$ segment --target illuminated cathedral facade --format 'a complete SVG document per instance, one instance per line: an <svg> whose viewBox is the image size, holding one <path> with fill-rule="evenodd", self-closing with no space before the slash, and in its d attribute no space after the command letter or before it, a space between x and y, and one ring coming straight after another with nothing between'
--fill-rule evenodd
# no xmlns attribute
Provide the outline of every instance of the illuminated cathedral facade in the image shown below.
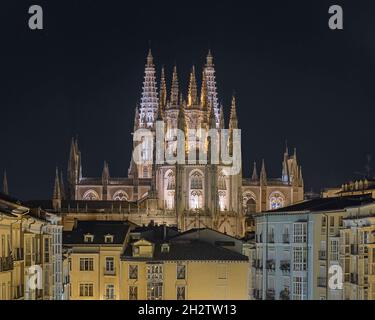
<svg viewBox="0 0 375 320"><path fill-rule="evenodd" d="M290 154L287 147L283 157L281 174L280 178L268 179L264 160L258 170L255 162L251 177L244 177L242 168L236 174L226 175L226 166L223 162L214 163L157 164L153 161L136 162L131 158L127 177L111 177L108 163L104 163L102 176L94 178L84 176L82 168L82 156L76 139L72 140L68 169L68 183L65 191L62 177L56 174L56 178L53 199L55 208L80 219L112 219L126 219L137 224L159 223L177 226L182 231L194 228L211 228L230 235L240 237L251 231L253 214L292 204L304 200L304 186L301 168L298 163L296 153ZM186 101L180 88L176 65L173 70L171 85L168 91L163 67L160 78L160 88L157 83L156 70L151 52L149 51L145 67L141 99L135 110L133 135L138 129L148 129L155 134L156 121L162 121L166 129L178 128L187 133L187 129L216 129L218 133L228 127L229 135L229 152L233 152L233 144L237 143L230 138L234 129L239 129L236 108L236 100L233 96L227 127L223 110L218 97L213 57L209 51L202 72L200 91L194 66L191 71ZM165 138L166 147L174 144L176 138L167 134ZM112 208L113 214L104 213L100 213L100 207ZM192 151L188 141L197 137L187 137L186 155ZM141 152L145 158L150 149L146 149ZM136 141L132 143L135 149L140 142ZM206 148L207 156L210 159L209 148ZM155 153L148 156L155 160ZM89 212L95 203L95 211ZM79 214L86 209L86 215Z"/></svg>

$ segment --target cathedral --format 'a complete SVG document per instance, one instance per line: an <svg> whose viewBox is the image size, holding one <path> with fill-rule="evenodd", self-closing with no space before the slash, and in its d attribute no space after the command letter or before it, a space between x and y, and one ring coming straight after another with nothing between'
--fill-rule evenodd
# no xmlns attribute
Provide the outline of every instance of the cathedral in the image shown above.
<svg viewBox="0 0 375 320"><path fill-rule="evenodd" d="M104 163L101 177L85 177L82 165L82 157L77 140L73 139L71 144L66 189L62 175L56 172L52 204L55 210L62 213L65 219L96 219L115 220L124 219L139 225L143 225L151 223L175 226L182 231L194 228L210 228L237 237L242 237L253 229L253 214L286 206L304 199L304 186L301 168L298 163L296 152L290 154L287 147L282 158L281 177L273 179L268 177L264 160L261 164L259 172L255 162L251 177L243 177L242 170L230 175L226 174L228 165L219 159L218 163L209 162L159 163L155 161L155 148L141 148L141 161L134 161L134 152L130 163L127 177L111 177L108 163ZM187 133L187 129L214 129L218 132L225 131L226 123L223 108L218 97L214 63L212 53L208 53L202 72L201 85L199 90L195 67L192 67L187 94L182 93L179 83L177 68L173 68L172 80L168 91L164 68L161 71L159 86L151 49L147 55L140 104L135 108L133 137L138 130L145 129L152 133L156 143L156 123L160 122L168 129L178 128ZM233 131L239 129L236 108L236 100L233 96L227 129L229 154L233 155L234 146ZM197 146L190 141L197 138L188 136L186 140L185 157ZM173 149L176 138L166 133L164 143ZM210 139L204 141L206 156L210 159ZM133 146L135 150L142 143L134 138Z"/></svg>

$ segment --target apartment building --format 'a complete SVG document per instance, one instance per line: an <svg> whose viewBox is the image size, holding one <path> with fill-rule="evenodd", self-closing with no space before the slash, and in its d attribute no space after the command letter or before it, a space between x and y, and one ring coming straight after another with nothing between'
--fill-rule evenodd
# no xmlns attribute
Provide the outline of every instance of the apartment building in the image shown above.
<svg viewBox="0 0 375 320"><path fill-rule="evenodd" d="M252 299L287 300L304 300L308 299L317 300L339 300L343 298L343 289L336 283L330 284L329 280L335 273L336 267L341 267L342 260L340 254L340 231L344 226L345 219L358 215L363 216L370 215L375 212L374 200L369 196L346 196L348 197L324 198L315 199L261 214L256 217L256 224L255 247L250 250L251 268L251 275L250 286L252 290Z"/></svg>
<svg viewBox="0 0 375 320"><path fill-rule="evenodd" d="M26 299L26 300L49 299L61 299L61 280L59 274L58 264L61 259L62 228L59 224L61 219L53 214L51 214L39 209L31 209L27 207L18 200L1 193L0 195L0 300Z"/></svg>

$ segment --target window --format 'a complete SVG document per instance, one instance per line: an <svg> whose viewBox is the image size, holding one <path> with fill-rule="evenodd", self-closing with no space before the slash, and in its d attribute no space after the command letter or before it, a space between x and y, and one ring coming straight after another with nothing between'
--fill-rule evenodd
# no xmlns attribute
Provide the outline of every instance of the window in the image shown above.
<svg viewBox="0 0 375 320"><path fill-rule="evenodd" d="M136 265L129 265L129 279L136 280L138 279L138 266Z"/></svg>
<svg viewBox="0 0 375 320"><path fill-rule="evenodd" d="M50 243L48 238L45 238L44 241L44 261L45 263L49 263L50 261L50 249L49 251L50 246L49 243Z"/></svg>
<svg viewBox="0 0 375 320"><path fill-rule="evenodd" d="M177 286L177 300L186 300L186 287L184 286Z"/></svg>
<svg viewBox="0 0 375 320"><path fill-rule="evenodd" d="M228 189L226 187L226 183L225 176L221 174L218 178L218 189L220 190L224 190Z"/></svg>
<svg viewBox="0 0 375 320"><path fill-rule="evenodd" d="M85 234L84 237L84 242L87 243L93 243L94 237L93 235L89 234Z"/></svg>
<svg viewBox="0 0 375 320"><path fill-rule="evenodd" d="M177 264L177 279L183 280L181 279L186 279L186 265L182 264Z"/></svg>
<svg viewBox="0 0 375 320"><path fill-rule="evenodd" d="M307 289L307 285L306 278L302 277L293 277L293 300L304 300L306 299Z"/></svg>
<svg viewBox="0 0 375 320"><path fill-rule="evenodd" d="M80 297L93 297L93 284L91 283L82 283L84 284L80 284Z"/></svg>
<svg viewBox="0 0 375 320"><path fill-rule="evenodd" d="M99 196L97 192L93 190L89 190L85 192L83 196L83 200L93 200L91 201L99 200Z"/></svg>
<svg viewBox="0 0 375 320"><path fill-rule="evenodd" d="M105 294L105 298L108 300L114 300L115 298L115 288L113 284L108 284L106 285Z"/></svg>
<svg viewBox="0 0 375 320"><path fill-rule="evenodd" d="M256 211L256 201L252 198L251 198L247 200L245 210L247 215L248 214L255 213Z"/></svg>
<svg viewBox="0 0 375 320"><path fill-rule="evenodd" d="M294 243L306 243L307 238L306 235L307 227L306 223L294 223L293 227L294 235Z"/></svg>
<svg viewBox="0 0 375 320"><path fill-rule="evenodd" d="M113 243L113 241L114 237L111 235L106 235L105 238L105 243L109 244L107 243Z"/></svg>
<svg viewBox="0 0 375 320"><path fill-rule="evenodd" d="M271 195L269 201L270 209L272 209L272 210L280 208L284 206L284 198L281 193L276 192L272 194Z"/></svg>
<svg viewBox="0 0 375 320"><path fill-rule="evenodd" d="M115 272L114 257L106 257L105 262L105 271L108 273L113 273Z"/></svg>
<svg viewBox="0 0 375 320"><path fill-rule="evenodd" d="M94 270L93 265L93 258L80 258L80 271L92 271Z"/></svg>
<svg viewBox="0 0 375 320"><path fill-rule="evenodd" d="M330 219L330 227L334 227L335 223L335 221L334 216L331 216Z"/></svg>
<svg viewBox="0 0 375 320"><path fill-rule="evenodd" d="M129 286L129 300L138 300L138 287L136 286Z"/></svg>
<svg viewBox="0 0 375 320"><path fill-rule="evenodd" d="M175 177L173 172L170 172L167 177L167 190L175 190Z"/></svg>
<svg viewBox="0 0 375 320"><path fill-rule="evenodd" d="M307 252L305 248L300 247L296 247L294 248L293 249L293 267L294 271L306 271L307 263L306 265L307 256Z"/></svg>
<svg viewBox="0 0 375 320"><path fill-rule="evenodd" d="M226 192L224 191L219 191L218 193L219 201L219 205L220 211L225 211L227 209L226 206Z"/></svg>
<svg viewBox="0 0 375 320"><path fill-rule="evenodd" d="M156 281L162 281L163 279L163 266L160 264L152 264L147 266L147 280Z"/></svg>
<svg viewBox="0 0 375 320"><path fill-rule="evenodd" d="M343 216L340 216L339 219L339 227L343 227Z"/></svg>
<svg viewBox="0 0 375 320"><path fill-rule="evenodd" d="M197 190L196 189L200 190L203 189L203 179L202 174L198 172L195 172L191 175L190 188L193 189Z"/></svg>
<svg viewBox="0 0 375 320"><path fill-rule="evenodd" d="M150 300L162 300L163 296L163 284L161 283L148 283L147 286L147 299Z"/></svg>
<svg viewBox="0 0 375 320"><path fill-rule="evenodd" d="M116 192L113 196L113 200L118 201L128 201L128 196L126 192L122 190L120 190Z"/></svg>
<svg viewBox="0 0 375 320"><path fill-rule="evenodd" d="M330 260L334 261L338 261L339 259L339 240L335 239L331 239L331 242L330 247L331 245L330 252Z"/></svg>
<svg viewBox="0 0 375 320"><path fill-rule="evenodd" d="M200 191L195 190L191 192L190 199L190 208L193 209L201 209L203 206L203 196L201 191Z"/></svg>

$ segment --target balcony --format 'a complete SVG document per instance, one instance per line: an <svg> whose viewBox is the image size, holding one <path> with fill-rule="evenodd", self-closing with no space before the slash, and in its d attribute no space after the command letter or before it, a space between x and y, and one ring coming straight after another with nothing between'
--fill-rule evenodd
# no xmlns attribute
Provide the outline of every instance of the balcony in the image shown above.
<svg viewBox="0 0 375 320"><path fill-rule="evenodd" d="M270 271L275 271L275 261L274 259L270 259L266 261L266 269Z"/></svg>
<svg viewBox="0 0 375 320"><path fill-rule="evenodd" d="M290 261L288 260L281 260L280 263L280 270L284 273L289 273L290 271Z"/></svg>
<svg viewBox="0 0 375 320"><path fill-rule="evenodd" d="M280 296L279 294L280 300L290 300L290 294L289 289L286 288L284 289L281 291L280 292Z"/></svg>
<svg viewBox="0 0 375 320"><path fill-rule="evenodd" d="M24 258L24 249L22 248L17 248L15 249L14 249L13 253L13 257L14 261L22 261Z"/></svg>
<svg viewBox="0 0 375 320"><path fill-rule="evenodd" d="M267 289L266 294L266 300L275 300L275 290L273 289Z"/></svg>
<svg viewBox="0 0 375 320"><path fill-rule="evenodd" d="M116 274L116 270L114 269L108 269L104 268L104 275L111 276L115 276Z"/></svg>
<svg viewBox="0 0 375 320"><path fill-rule="evenodd" d="M319 250L318 254L319 258L319 260L325 260L327 259L327 255L325 250Z"/></svg>
<svg viewBox="0 0 375 320"><path fill-rule="evenodd" d="M290 239L289 234L283 234L282 236L282 240L284 244L288 244L290 243Z"/></svg>
<svg viewBox="0 0 375 320"><path fill-rule="evenodd" d="M321 288L326 288L327 286L327 278L325 277L318 277L317 280L317 286Z"/></svg>
<svg viewBox="0 0 375 320"><path fill-rule="evenodd" d="M6 257L0 257L0 272L4 272L13 270L13 260L12 256L8 256Z"/></svg>
<svg viewBox="0 0 375 320"><path fill-rule="evenodd" d="M105 295L104 298L106 300L116 300L116 296L114 295Z"/></svg>

